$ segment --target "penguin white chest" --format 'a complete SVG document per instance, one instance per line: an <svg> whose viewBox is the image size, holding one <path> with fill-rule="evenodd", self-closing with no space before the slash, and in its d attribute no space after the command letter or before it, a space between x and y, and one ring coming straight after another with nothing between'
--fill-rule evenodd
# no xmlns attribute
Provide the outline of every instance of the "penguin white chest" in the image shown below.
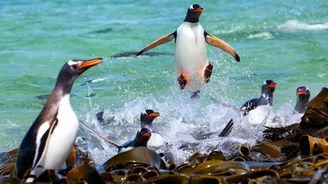
<svg viewBox="0 0 328 184"><path fill-rule="evenodd" d="M57 116L58 121L49 141L49 145L47 151L45 159L44 167L47 169L58 169L60 166L66 159L75 141L78 132L79 124L78 120L70 104L70 98L68 94L61 99Z"/></svg>
<svg viewBox="0 0 328 184"><path fill-rule="evenodd" d="M203 83L204 79L204 71L208 63L204 33L203 27L198 23L191 23L185 22L181 24L177 30L175 57L176 68L178 73L178 75L182 73L187 74L190 81L190 85L194 85L194 88L198 88Z"/></svg>

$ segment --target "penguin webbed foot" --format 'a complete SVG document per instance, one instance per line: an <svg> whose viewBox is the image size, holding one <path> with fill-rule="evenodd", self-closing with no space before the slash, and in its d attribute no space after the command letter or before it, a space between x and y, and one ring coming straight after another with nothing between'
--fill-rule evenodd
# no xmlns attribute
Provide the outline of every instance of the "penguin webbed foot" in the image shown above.
<svg viewBox="0 0 328 184"><path fill-rule="evenodd" d="M198 91L193 92L191 98L192 99L196 99L200 98L200 94L199 96L200 92L200 90L196 90Z"/></svg>
<svg viewBox="0 0 328 184"><path fill-rule="evenodd" d="M187 82L188 82L186 77L182 74L180 74L180 75L177 79L177 80L179 84L179 86L181 90L184 89L187 84Z"/></svg>
<svg viewBox="0 0 328 184"><path fill-rule="evenodd" d="M208 83L210 80L212 73L213 68L213 64L209 63L206 67L205 71L204 72L204 79L205 83Z"/></svg>

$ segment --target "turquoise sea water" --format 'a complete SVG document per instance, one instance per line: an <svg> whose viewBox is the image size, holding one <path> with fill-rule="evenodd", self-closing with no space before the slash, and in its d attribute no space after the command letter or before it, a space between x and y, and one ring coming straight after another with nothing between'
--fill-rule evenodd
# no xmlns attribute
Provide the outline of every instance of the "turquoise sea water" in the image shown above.
<svg viewBox="0 0 328 184"><path fill-rule="evenodd" d="M133 137L138 129L138 115L147 108L152 108L162 114L156 121L168 143L177 143L194 140L189 136L184 136L193 128L207 127L211 130L219 131L230 118L235 118L236 124L234 136L246 139L238 129L244 121L238 114L232 113L212 100L214 98L236 106L240 105L249 98L259 96L259 86L267 79L274 79L277 83L273 113L278 115L291 109L295 102L295 91L298 86L305 85L310 88L313 98L328 82L328 0L301 1L281 0L271 1L227 1L229 0L199 2L205 9L201 17L201 23L206 31L223 39L237 50L241 58L241 63L234 62L233 58L215 48L208 47L208 59L215 64L211 82L203 88L200 99L190 100L188 91L180 91L176 82L173 59L174 49L174 42L152 49L159 55L151 56L111 58L112 55L129 51L138 51L156 38L172 32L182 23L187 9L194 1L163 1L155 0L143 1L66 1L46 2L38 0L28 1L10 1L2 0L0 4L0 77L0 151L5 151L19 146L21 139L42 108L45 100L39 100L35 96L46 95L51 92L59 70L66 61L72 59L86 59L96 57L104 57L104 63L85 72L75 83L73 90L72 104L78 116L98 128L98 130L121 143L126 139ZM105 109L105 118L114 117L115 122L105 127L99 127L94 118L95 111ZM101 79L88 85L80 85L91 79ZM96 95L90 98L86 97L91 93Z"/></svg>

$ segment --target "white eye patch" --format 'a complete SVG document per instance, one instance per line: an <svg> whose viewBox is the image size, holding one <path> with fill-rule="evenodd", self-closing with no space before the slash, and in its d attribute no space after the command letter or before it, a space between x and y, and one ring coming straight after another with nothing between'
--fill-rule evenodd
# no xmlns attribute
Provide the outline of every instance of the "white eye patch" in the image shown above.
<svg viewBox="0 0 328 184"><path fill-rule="evenodd" d="M189 8L189 9L193 10L194 9L193 6L195 4L191 4Z"/></svg>
<svg viewBox="0 0 328 184"><path fill-rule="evenodd" d="M70 60L69 60L67 64L71 66L74 65L78 64L77 63L76 61Z"/></svg>

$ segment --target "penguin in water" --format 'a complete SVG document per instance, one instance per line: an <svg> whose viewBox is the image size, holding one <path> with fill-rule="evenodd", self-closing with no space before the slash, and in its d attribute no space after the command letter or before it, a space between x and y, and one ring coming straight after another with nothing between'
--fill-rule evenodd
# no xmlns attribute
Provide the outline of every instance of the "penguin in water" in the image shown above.
<svg viewBox="0 0 328 184"><path fill-rule="evenodd" d="M258 107L258 106L267 105L269 104L271 107L273 104L273 94L275 90L276 86L276 83L272 80L266 80L262 86L261 89L261 96L258 98L254 98L246 102L241 106L240 110L244 112L244 115L247 115L249 112L250 111Z"/></svg>
<svg viewBox="0 0 328 184"><path fill-rule="evenodd" d="M152 135L148 143L150 147L160 147L158 146L164 145L165 142L163 137L158 133L156 129L153 125L153 123L154 119L161 115L160 114L160 113L152 111L151 109L147 109L145 113L141 113L140 116L141 128L147 128L151 130L152 131Z"/></svg>
<svg viewBox="0 0 328 184"><path fill-rule="evenodd" d="M153 123L154 119L156 119L159 115L160 117L160 113L154 111L150 109L147 109L145 112L140 114L140 118L141 128L147 128L153 131L154 131Z"/></svg>
<svg viewBox="0 0 328 184"><path fill-rule="evenodd" d="M144 146L147 147L147 144L152 134L150 129L146 128L141 128L141 130L137 132L137 133L134 139L126 142L121 146L118 147L118 152L120 152L124 150L121 149L125 149L124 151L127 151L127 149L136 147L140 146Z"/></svg>
<svg viewBox="0 0 328 184"><path fill-rule="evenodd" d="M57 79L55 86L52 92L42 110L27 132L19 148L17 158L15 165L14 175L19 178L27 178L26 183L34 182L33 181L46 170L58 170L61 165L65 162L73 146L78 132L79 122L70 104L70 93L74 82L77 77L88 69L103 62L101 58L94 58L96 59L84 60L71 60L64 64L59 73Z"/></svg>
<svg viewBox="0 0 328 184"><path fill-rule="evenodd" d="M310 97L310 91L307 87L303 86L299 87L298 87L296 91L297 99L297 101L295 106L294 111L299 113L302 114L304 113L308 104Z"/></svg>
<svg viewBox="0 0 328 184"><path fill-rule="evenodd" d="M235 49L228 44L222 40L208 33L204 30L202 26L199 22L199 18L202 12L203 12L203 8L198 4L192 4L188 9L184 22L180 25L176 31L170 34L160 38L151 43L139 52L138 51L137 56L142 54L147 51L157 46L168 42L174 39L176 43L175 52L175 62L177 74L177 79L180 89L189 89L192 93L192 97L196 97L199 95L201 86L206 83L208 83L212 74L213 64L209 63L207 56L206 47L206 43L210 44L211 46L216 47L221 49L235 58L239 63L240 58Z"/></svg>

